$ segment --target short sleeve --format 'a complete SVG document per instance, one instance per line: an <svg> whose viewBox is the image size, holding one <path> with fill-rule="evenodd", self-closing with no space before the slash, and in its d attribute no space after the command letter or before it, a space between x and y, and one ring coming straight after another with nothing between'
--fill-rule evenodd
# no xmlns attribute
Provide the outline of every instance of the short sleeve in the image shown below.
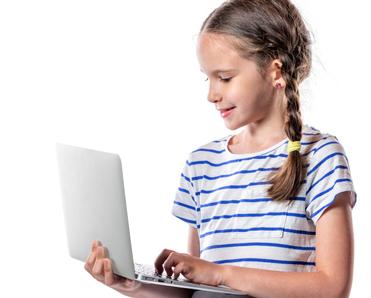
<svg viewBox="0 0 371 298"><path fill-rule="evenodd" d="M173 203L172 210L172 214L178 218L191 225L192 227L197 228L199 227L199 220L198 218L199 208L196 197L196 193L193 181L192 180L193 176L191 167L189 159L188 159L185 164L182 172L180 176L179 186L176 192L175 199Z"/></svg>
<svg viewBox="0 0 371 298"><path fill-rule="evenodd" d="M315 225L320 217L327 208L333 204L338 194L348 191L353 192L350 203L353 209L356 202L357 196L354 187L351 175L349 163L343 147L335 136L331 136L316 146L313 150L311 154L309 166L307 172L307 179L308 187L306 191L306 214L308 218L312 219Z"/></svg>

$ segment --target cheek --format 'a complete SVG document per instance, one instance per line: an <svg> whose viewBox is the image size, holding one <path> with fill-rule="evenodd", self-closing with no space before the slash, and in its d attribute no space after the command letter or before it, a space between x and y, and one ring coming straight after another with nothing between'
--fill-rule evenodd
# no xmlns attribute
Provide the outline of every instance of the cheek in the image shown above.
<svg viewBox="0 0 371 298"><path fill-rule="evenodd" d="M257 90L253 87L250 87L251 84L250 84L244 80L239 80L237 79L233 81L233 82L229 87L228 85L227 99L228 99L232 102L236 103L236 105L243 105L248 103L251 102L251 99L254 98L254 94Z"/></svg>
<svg viewBox="0 0 371 298"><path fill-rule="evenodd" d="M267 103L266 97L265 97L263 92L260 92L259 88L253 87L251 88L235 88L230 94L231 98L233 98L235 103L239 106L244 109L249 110L256 112L265 107L266 107Z"/></svg>
<svg viewBox="0 0 371 298"><path fill-rule="evenodd" d="M260 111L263 112L270 108L272 104L274 98L270 88L269 87L265 82L256 82L256 85L250 90L249 91L251 92L246 93L249 100L251 104L251 107L255 109L256 111Z"/></svg>
<svg viewBox="0 0 371 298"><path fill-rule="evenodd" d="M271 108L273 98L269 96L268 97L266 93L261 93L257 98L259 99L256 102L256 107L262 110L262 111L266 111Z"/></svg>

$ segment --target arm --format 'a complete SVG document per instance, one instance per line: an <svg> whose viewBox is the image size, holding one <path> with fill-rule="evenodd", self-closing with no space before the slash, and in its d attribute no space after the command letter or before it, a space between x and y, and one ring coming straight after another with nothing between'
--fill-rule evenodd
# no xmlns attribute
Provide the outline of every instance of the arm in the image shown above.
<svg viewBox="0 0 371 298"><path fill-rule="evenodd" d="M222 283L232 288L246 292L251 295L257 297L299 297L303 298L308 297L349 297L351 288L353 267L353 237L350 201L351 192L343 192L338 195L336 201L323 214L317 223L316 232L317 236L316 253L316 264L317 272L283 272L239 267L235 266L221 266L221 274Z"/></svg>
<svg viewBox="0 0 371 298"><path fill-rule="evenodd" d="M119 291L121 293L125 295L129 295L129 297L142 298L189 298L191 297L193 292L192 290L173 287L162 286L151 284L146 284L142 283L141 286L136 293L121 292Z"/></svg>
<svg viewBox="0 0 371 298"><path fill-rule="evenodd" d="M193 226L189 226L188 246L188 250L189 254L193 256L198 257L200 256L200 246L198 234L198 230L197 229L192 227Z"/></svg>

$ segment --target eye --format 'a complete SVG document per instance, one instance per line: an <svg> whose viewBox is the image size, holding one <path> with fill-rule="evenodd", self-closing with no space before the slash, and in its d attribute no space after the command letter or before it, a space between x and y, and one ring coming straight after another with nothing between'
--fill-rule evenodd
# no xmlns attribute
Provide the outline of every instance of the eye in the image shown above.
<svg viewBox="0 0 371 298"><path fill-rule="evenodd" d="M224 82L228 82L233 78L226 78L222 79L224 78L218 78L222 81ZM204 81L205 81L205 82L209 80L207 77Z"/></svg>
<svg viewBox="0 0 371 298"><path fill-rule="evenodd" d="M220 81L225 82L229 82L232 78L233 77L227 78L223 78L219 77ZM207 78L204 80L205 82L209 80L209 78Z"/></svg>
<svg viewBox="0 0 371 298"><path fill-rule="evenodd" d="M219 79L224 82L229 82L232 78L231 77L229 78L223 78L225 79L221 78Z"/></svg>

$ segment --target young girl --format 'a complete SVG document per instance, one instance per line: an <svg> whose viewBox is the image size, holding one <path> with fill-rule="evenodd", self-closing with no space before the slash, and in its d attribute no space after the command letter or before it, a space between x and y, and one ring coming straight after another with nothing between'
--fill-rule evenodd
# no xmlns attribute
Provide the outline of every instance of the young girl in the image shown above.
<svg viewBox="0 0 371 298"><path fill-rule="evenodd" d="M203 24L198 39L197 54L201 69L207 76L210 84L208 98L218 111L229 129L234 130L243 127L240 133L210 142L191 152L182 172L180 184L173 207L173 214L190 225L189 240L189 255L165 249L158 257L155 263L156 270L177 278L181 274L194 282L212 285L225 285L254 297L348 297L351 290L353 258L353 241L351 211L356 199L347 157L337 138L302 123L300 108L299 84L310 75L311 63L311 42L309 34L297 9L289 0L232 0L224 3L210 14ZM85 267L95 278L128 296L141 297L207 297L206 293L143 284L118 277L112 273L110 260L106 256L104 247L96 241Z"/></svg>

